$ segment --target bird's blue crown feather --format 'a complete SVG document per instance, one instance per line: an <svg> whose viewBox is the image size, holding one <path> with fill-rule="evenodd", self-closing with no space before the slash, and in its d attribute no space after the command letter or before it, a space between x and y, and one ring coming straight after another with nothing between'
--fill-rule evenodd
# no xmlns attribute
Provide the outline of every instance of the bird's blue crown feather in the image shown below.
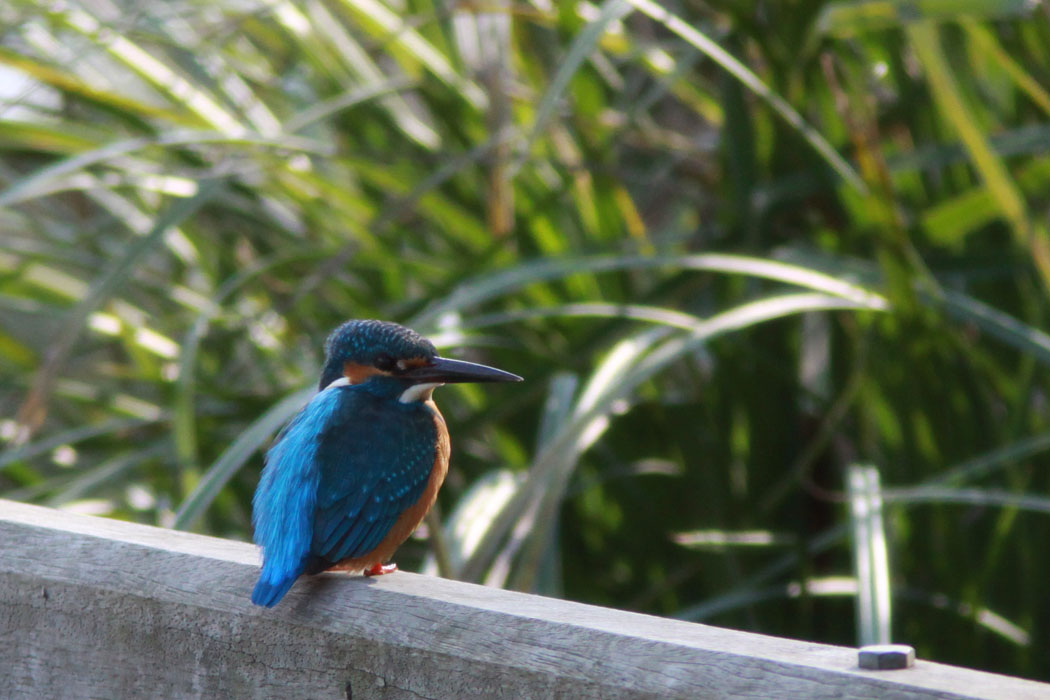
<svg viewBox="0 0 1050 700"><path fill-rule="evenodd" d="M330 334L325 344L326 359L319 388L324 389L333 381L343 376L343 366L347 361L365 365L372 365L380 355L388 355L395 358L436 357L437 351L433 344L415 331L397 324L376 320L352 320L342 324Z"/></svg>

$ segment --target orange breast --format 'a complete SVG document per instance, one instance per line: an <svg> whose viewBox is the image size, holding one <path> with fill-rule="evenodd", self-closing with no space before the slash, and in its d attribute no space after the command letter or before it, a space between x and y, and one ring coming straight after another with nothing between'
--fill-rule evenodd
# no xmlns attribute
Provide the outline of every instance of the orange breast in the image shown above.
<svg viewBox="0 0 1050 700"><path fill-rule="evenodd" d="M367 568L374 564L387 562L404 541L414 532L434 503L447 474L450 452L449 434L443 417L433 400L429 400L425 403L433 412L437 430L437 445L434 465L427 484L421 498L401 514L385 538L370 552L359 557L344 560L334 566L330 570L357 572Z"/></svg>

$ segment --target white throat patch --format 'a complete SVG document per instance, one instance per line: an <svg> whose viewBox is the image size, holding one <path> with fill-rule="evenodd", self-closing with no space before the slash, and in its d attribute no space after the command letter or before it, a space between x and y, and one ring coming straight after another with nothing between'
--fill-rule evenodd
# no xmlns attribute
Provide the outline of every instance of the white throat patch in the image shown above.
<svg viewBox="0 0 1050 700"><path fill-rule="evenodd" d="M430 400L433 390L438 387L443 385L443 383L423 383L411 386L402 393L399 399L400 403L407 403Z"/></svg>
<svg viewBox="0 0 1050 700"><path fill-rule="evenodd" d="M342 386L347 386L351 384L350 378L344 376L337 379L333 381L328 385L326 386L324 390Z"/></svg>

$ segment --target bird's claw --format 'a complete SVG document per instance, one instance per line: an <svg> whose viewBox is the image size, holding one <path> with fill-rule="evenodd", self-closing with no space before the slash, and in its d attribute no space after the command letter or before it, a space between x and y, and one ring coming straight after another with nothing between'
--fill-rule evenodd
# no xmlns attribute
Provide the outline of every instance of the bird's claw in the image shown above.
<svg viewBox="0 0 1050 700"><path fill-rule="evenodd" d="M393 563L385 565L381 563L375 563L363 572L365 576L375 576L393 573L398 570L397 564Z"/></svg>

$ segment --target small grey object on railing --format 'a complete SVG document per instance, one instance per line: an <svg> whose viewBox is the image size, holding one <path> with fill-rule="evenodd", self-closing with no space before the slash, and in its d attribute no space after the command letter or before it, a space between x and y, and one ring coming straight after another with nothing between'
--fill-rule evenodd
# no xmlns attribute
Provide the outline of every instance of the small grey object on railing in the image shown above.
<svg viewBox="0 0 1050 700"><path fill-rule="evenodd" d="M331 573L302 579L275 609L254 607L248 598L258 573L258 553L253 545L4 501L0 505L0 699L15 700L46 698L240 698L420 700L430 698L764 698L956 700L965 698L1027 700L1050 699L1050 685L918 660L910 670L875 673L858 668L857 649L789 640L602 608L402 572L373 579Z"/></svg>
<svg viewBox="0 0 1050 700"><path fill-rule="evenodd" d="M912 646L901 644L880 644L861 647L859 651L859 667L868 670L898 670L913 667L915 660L915 651Z"/></svg>

